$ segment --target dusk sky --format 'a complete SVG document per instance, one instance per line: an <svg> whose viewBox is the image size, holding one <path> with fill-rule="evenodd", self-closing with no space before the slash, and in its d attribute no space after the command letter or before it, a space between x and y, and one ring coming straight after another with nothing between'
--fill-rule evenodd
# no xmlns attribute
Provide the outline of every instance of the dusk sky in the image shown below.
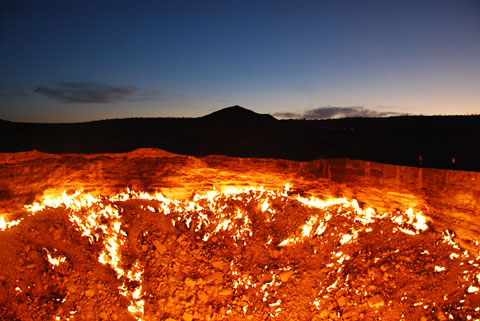
<svg viewBox="0 0 480 321"><path fill-rule="evenodd" d="M129 117L196 117L233 105L240 105L258 112L274 114L278 117L300 117L381 116L399 114L463 114L480 113L480 0L327 1L156 1L6 1L0 3L0 119L35 122L70 122Z"/></svg>

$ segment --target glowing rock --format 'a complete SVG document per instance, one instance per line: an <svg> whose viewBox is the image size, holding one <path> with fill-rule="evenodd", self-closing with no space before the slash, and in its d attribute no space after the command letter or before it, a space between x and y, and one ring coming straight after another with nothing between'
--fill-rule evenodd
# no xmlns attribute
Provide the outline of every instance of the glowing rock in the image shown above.
<svg viewBox="0 0 480 321"><path fill-rule="evenodd" d="M369 307L374 308L378 308L383 306L384 305L384 301L382 296L378 295L376 295L367 299L367 303Z"/></svg>
<svg viewBox="0 0 480 321"><path fill-rule="evenodd" d="M155 247L160 254L163 254L167 249L165 245L159 240L154 240L156 241L153 241Z"/></svg>
<svg viewBox="0 0 480 321"><path fill-rule="evenodd" d="M185 283L187 286L192 288L195 287L196 283L196 281L189 278L186 278L185 281Z"/></svg>
<svg viewBox="0 0 480 321"><path fill-rule="evenodd" d="M90 297L94 296L95 292L93 289L88 289L90 290L85 291L85 293L84 293L86 297Z"/></svg>
<svg viewBox="0 0 480 321"><path fill-rule="evenodd" d="M219 295L228 296L232 295L233 293L233 289L224 289L220 291L219 294Z"/></svg>
<svg viewBox="0 0 480 321"><path fill-rule="evenodd" d="M182 317L184 321L192 321L193 319L193 315L187 312L185 312Z"/></svg>
<svg viewBox="0 0 480 321"><path fill-rule="evenodd" d="M282 282L287 282L292 275L293 275L293 271L284 271L280 273L279 277Z"/></svg>
<svg viewBox="0 0 480 321"><path fill-rule="evenodd" d="M205 302L207 302L209 298L207 294L203 291L199 291L197 294L198 297L200 301Z"/></svg>
<svg viewBox="0 0 480 321"><path fill-rule="evenodd" d="M213 261L212 264L213 267L218 270L223 270L225 266L224 262L222 261Z"/></svg>
<svg viewBox="0 0 480 321"><path fill-rule="evenodd" d="M337 301L338 306L341 307L345 306L347 303L347 298L344 296L342 296L338 298Z"/></svg>

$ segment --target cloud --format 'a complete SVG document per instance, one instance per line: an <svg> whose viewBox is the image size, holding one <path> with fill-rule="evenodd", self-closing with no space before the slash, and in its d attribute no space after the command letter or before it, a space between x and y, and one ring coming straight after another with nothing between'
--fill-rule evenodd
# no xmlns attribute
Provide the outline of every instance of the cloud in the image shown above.
<svg viewBox="0 0 480 321"><path fill-rule="evenodd" d="M302 119L336 119L341 118L364 117L385 117L406 115L408 114L395 112L385 111L378 111L372 110L361 106L343 107L339 107L329 106L327 107L321 107L313 109L306 110L302 113L296 113L284 112L274 113L273 115L279 118Z"/></svg>
<svg viewBox="0 0 480 321"><path fill-rule="evenodd" d="M278 112L273 114L274 117L284 119L294 119L303 118L302 114L290 112Z"/></svg>
<svg viewBox="0 0 480 321"><path fill-rule="evenodd" d="M34 91L37 93L58 101L66 103L110 103L120 101L126 101L149 100L157 92L151 91L147 91L134 86L115 86L94 82L66 82L53 86L38 86Z"/></svg>

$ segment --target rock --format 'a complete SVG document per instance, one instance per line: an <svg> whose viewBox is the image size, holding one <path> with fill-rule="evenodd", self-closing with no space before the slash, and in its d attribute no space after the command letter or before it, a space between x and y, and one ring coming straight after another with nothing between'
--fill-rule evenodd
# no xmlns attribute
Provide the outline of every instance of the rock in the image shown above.
<svg viewBox="0 0 480 321"><path fill-rule="evenodd" d="M62 235L60 230L56 230L54 233L53 238L54 240L58 240L60 239Z"/></svg>
<svg viewBox="0 0 480 321"><path fill-rule="evenodd" d="M185 283L188 287L193 288L195 287L196 283L196 281L189 278L186 278L185 281Z"/></svg>
<svg viewBox="0 0 480 321"><path fill-rule="evenodd" d="M197 259L201 259L202 258L201 251L197 249L196 249L190 253Z"/></svg>
<svg viewBox="0 0 480 321"><path fill-rule="evenodd" d="M292 271L284 271L280 273L279 277L282 282L287 282L291 276L292 276L294 272Z"/></svg>
<svg viewBox="0 0 480 321"><path fill-rule="evenodd" d="M338 306L341 307L345 306L347 302L347 298L344 296L342 296L338 298L337 301Z"/></svg>
<svg viewBox="0 0 480 321"><path fill-rule="evenodd" d="M233 293L233 289L224 289L220 291L219 294L219 295L228 296L232 295Z"/></svg>
<svg viewBox="0 0 480 321"><path fill-rule="evenodd" d="M197 294L198 299L203 302L207 302L209 297L208 296L204 291L199 291Z"/></svg>
<svg viewBox="0 0 480 321"><path fill-rule="evenodd" d="M329 319L332 320L336 320L337 318L337 312L335 311L330 311L329 315Z"/></svg>
<svg viewBox="0 0 480 321"><path fill-rule="evenodd" d="M77 286L73 284L70 284L66 287L67 289L70 293L75 293L77 289Z"/></svg>
<svg viewBox="0 0 480 321"><path fill-rule="evenodd" d="M257 276L258 281L262 283L269 283L274 280L272 274L268 273L264 274L261 274Z"/></svg>
<svg viewBox="0 0 480 321"><path fill-rule="evenodd" d="M376 295L367 299L367 303L369 307L374 308L378 308L383 306L384 305L384 301L382 296L380 295Z"/></svg>
<svg viewBox="0 0 480 321"><path fill-rule="evenodd" d="M216 287L212 286L209 286L205 288L205 290L207 294L207 295L212 296L216 291Z"/></svg>
<svg viewBox="0 0 480 321"><path fill-rule="evenodd" d="M187 312L185 312L182 317L184 321L192 321L193 319L193 315Z"/></svg>
<svg viewBox="0 0 480 321"><path fill-rule="evenodd" d="M332 302L328 307L327 310L330 311L336 308L338 305L336 302Z"/></svg>
<svg viewBox="0 0 480 321"><path fill-rule="evenodd" d="M393 276L392 274L387 272L388 273L384 273L383 278L384 281L388 281L389 279L393 277Z"/></svg>
<svg viewBox="0 0 480 321"><path fill-rule="evenodd" d="M320 317L323 318L327 318L329 314L329 311L327 310L322 310L320 313Z"/></svg>
<svg viewBox="0 0 480 321"><path fill-rule="evenodd" d="M154 240L153 243L157 251L161 254L162 254L167 251L167 247L159 240Z"/></svg>
<svg viewBox="0 0 480 321"><path fill-rule="evenodd" d="M35 264L31 264L29 265L28 265L24 268L29 269L33 269L37 266Z"/></svg>
<svg viewBox="0 0 480 321"><path fill-rule="evenodd" d="M409 263L413 262L413 261L412 257L403 255L401 256L399 256L398 259L405 262Z"/></svg>
<svg viewBox="0 0 480 321"><path fill-rule="evenodd" d="M39 252L35 251L32 251L28 253L29 258L33 261L38 260L42 257L41 256Z"/></svg>
<svg viewBox="0 0 480 321"><path fill-rule="evenodd" d="M219 261L214 261L211 263L214 268L218 270L224 270L225 264L223 261L217 260Z"/></svg>
<svg viewBox="0 0 480 321"><path fill-rule="evenodd" d="M84 294L86 297L90 297L94 296L95 292L93 289L89 289L85 291Z"/></svg>
<svg viewBox="0 0 480 321"><path fill-rule="evenodd" d="M438 311L437 316L438 320L442 321L446 321L447 319L448 318L444 315L443 311L439 310L441 311Z"/></svg>

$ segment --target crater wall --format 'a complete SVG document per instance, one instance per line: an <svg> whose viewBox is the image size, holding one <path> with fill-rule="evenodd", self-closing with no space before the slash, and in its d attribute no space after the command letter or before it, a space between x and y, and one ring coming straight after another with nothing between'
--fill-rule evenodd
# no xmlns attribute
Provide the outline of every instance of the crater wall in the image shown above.
<svg viewBox="0 0 480 321"><path fill-rule="evenodd" d="M338 197L356 198L361 205L372 207L379 211L392 211L412 207L423 212L432 219L434 230L453 230L465 248L470 248L472 243L480 235L480 172L472 172L400 166L346 159L322 159L306 162L270 159L235 158L223 156L194 157L174 154L154 149L140 149L129 153L85 155L81 154L47 154L34 151L30 152L0 154L0 214L17 215L25 204L29 204L46 195L56 195L64 191L71 192L80 189L98 194L122 191L127 188L149 191L158 191L169 197L184 199L212 188L259 186L276 189L283 188L287 182L300 194L310 194L325 198Z"/></svg>

